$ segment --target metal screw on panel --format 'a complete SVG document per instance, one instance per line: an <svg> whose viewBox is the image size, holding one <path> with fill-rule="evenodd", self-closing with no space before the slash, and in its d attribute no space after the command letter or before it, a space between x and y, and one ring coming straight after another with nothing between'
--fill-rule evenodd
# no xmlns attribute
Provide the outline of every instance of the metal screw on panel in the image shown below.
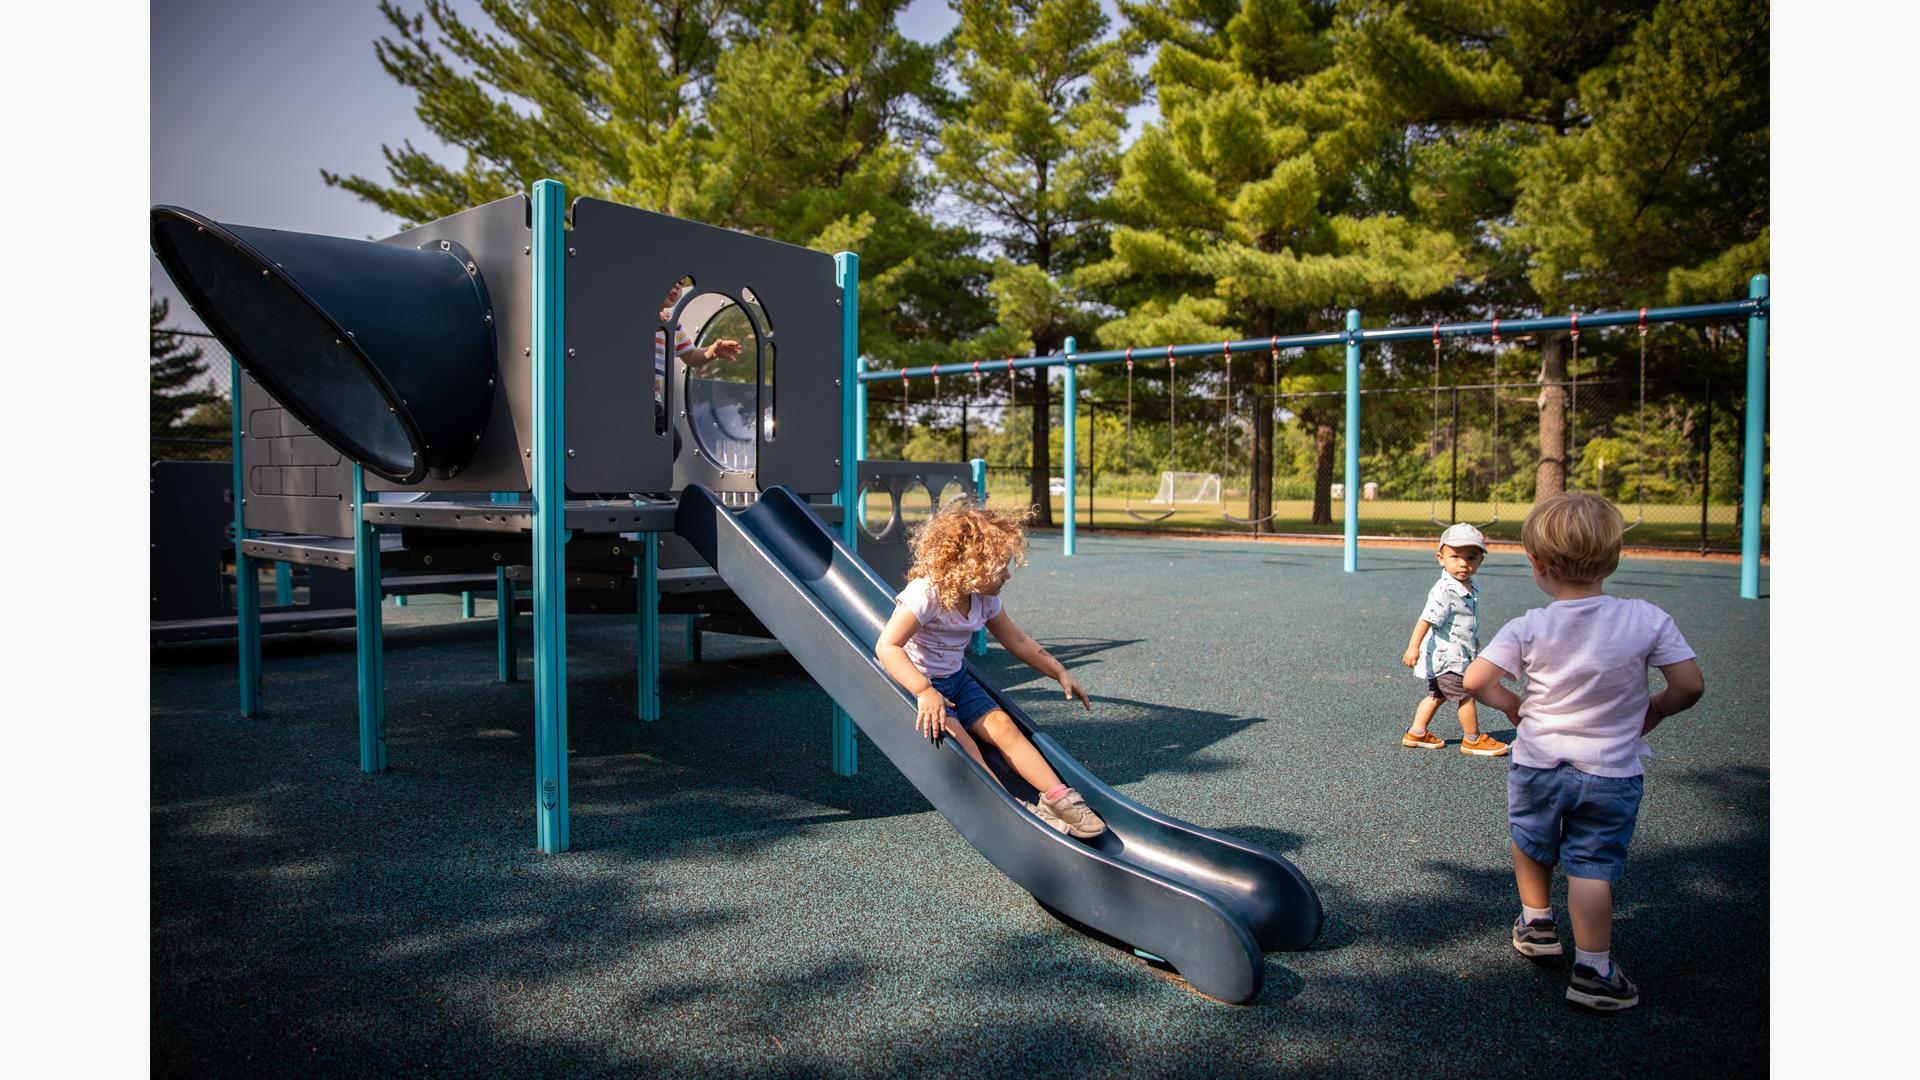
<svg viewBox="0 0 1920 1080"><path fill-rule="evenodd" d="M475 263L469 260L465 265L466 270L470 275L477 272L477 267Z"/></svg>
<svg viewBox="0 0 1920 1080"><path fill-rule="evenodd" d="M260 275L264 278L270 277L270 271L263 269Z"/></svg>
<svg viewBox="0 0 1920 1080"><path fill-rule="evenodd" d="M530 245L525 245L527 246L523 246L523 255L530 255L531 250Z"/></svg>
<svg viewBox="0 0 1920 1080"><path fill-rule="evenodd" d="M450 251L451 245L449 241L443 239L439 241L439 246L442 251Z"/></svg>
<svg viewBox="0 0 1920 1080"><path fill-rule="evenodd" d="M567 253L569 257L574 257L577 253L576 249L572 247L569 247Z"/></svg>
<svg viewBox="0 0 1920 1080"><path fill-rule="evenodd" d="M499 562L501 559L501 554L497 551L491 553L492 561Z"/></svg>
<svg viewBox="0 0 1920 1080"><path fill-rule="evenodd" d="M487 325L491 325L493 322L493 317L490 312L485 314L483 322Z"/></svg>
<svg viewBox="0 0 1920 1080"><path fill-rule="evenodd" d="M576 456L576 451L573 449L568 449L566 453L567 458L571 459Z"/></svg>
<svg viewBox="0 0 1920 1080"><path fill-rule="evenodd" d="M530 458L531 451L529 447L523 450L523 456Z"/></svg>
<svg viewBox="0 0 1920 1080"><path fill-rule="evenodd" d="M523 352L523 356L530 356L530 347L523 347L522 354Z"/></svg>
<svg viewBox="0 0 1920 1080"><path fill-rule="evenodd" d="M575 348L569 347L567 351L567 356L570 358L577 356L577 351Z"/></svg>
<svg viewBox="0 0 1920 1080"><path fill-rule="evenodd" d="M423 565L431 565L433 561L432 555L423 555Z"/></svg>
<svg viewBox="0 0 1920 1080"><path fill-rule="evenodd" d="M833 463L837 466L841 464L841 458L834 458Z"/></svg>

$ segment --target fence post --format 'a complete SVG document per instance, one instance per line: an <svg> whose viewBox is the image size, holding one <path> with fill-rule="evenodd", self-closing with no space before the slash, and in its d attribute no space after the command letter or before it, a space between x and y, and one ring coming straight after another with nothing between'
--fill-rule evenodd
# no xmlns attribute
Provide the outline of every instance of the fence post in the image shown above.
<svg viewBox="0 0 1920 1080"><path fill-rule="evenodd" d="M230 358L231 416L235 573L236 631L239 651L240 716L251 719L261 712L263 655L259 588L257 570L253 560L245 553L244 542L252 534L246 525L246 482L243 446L242 373L236 358Z"/></svg>
<svg viewBox="0 0 1920 1080"><path fill-rule="evenodd" d="M1452 387L1451 400L1450 443L1450 503L1449 522L1459 521L1457 510L1459 399L1459 386Z"/></svg>
<svg viewBox="0 0 1920 1080"><path fill-rule="evenodd" d="M1740 596L1746 599L1758 599L1759 590L1765 446L1767 374L1767 311L1763 308L1748 319L1747 371L1742 522L1742 564ZM1769 277L1760 273L1750 280L1750 297L1764 301L1769 297Z"/></svg>
<svg viewBox="0 0 1920 1080"><path fill-rule="evenodd" d="M1712 398L1711 377L1707 376L1704 385L1705 410L1704 418L1700 531L1701 553L1706 554L1709 548L1709 511L1710 503L1713 402Z"/></svg>
<svg viewBox="0 0 1920 1080"><path fill-rule="evenodd" d="M1357 571L1358 506L1359 497L1360 351L1360 311L1350 308L1346 315L1346 401L1345 418L1346 458L1344 502L1344 570L1350 573Z"/></svg>
<svg viewBox="0 0 1920 1080"><path fill-rule="evenodd" d="M1077 463L1076 412L1077 385L1076 366L1072 360L1076 351L1076 339L1069 335L1064 344L1065 355L1063 399L1063 421L1064 425L1063 466L1064 493L1063 498L1063 554L1071 557L1075 552Z"/></svg>

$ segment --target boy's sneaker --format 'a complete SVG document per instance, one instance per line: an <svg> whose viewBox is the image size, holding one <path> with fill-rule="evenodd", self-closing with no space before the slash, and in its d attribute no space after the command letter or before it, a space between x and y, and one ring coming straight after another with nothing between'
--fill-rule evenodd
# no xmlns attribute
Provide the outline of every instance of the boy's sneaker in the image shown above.
<svg viewBox="0 0 1920 1080"><path fill-rule="evenodd" d="M1568 1001L1598 1011L1616 1011L1636 1006L1639 1001L1638 988L1624 973L1616 962L1609 977L1604 979L1590 966L1579 964L1574 966L1570 985L1566 995Z"/></svg>
<svg viewBox="0 0 1920 1080"><path fill-rule="evenodd" d="M1554 921L1550 918L1529 922L1522 916L1516 918L1512 931L1512 944L1517 951L1528 957L1557 956L1563 954L1563 947L1558 938Z"/></svg>
<svg viewBox="0 0 1920 1080"><path fill-rule="evenodd" d="M1047 812L1040 815L1045 821L1049 814L1060 823L1054 826L1080 839L1087 839L1101 835L1107 828L1103 820L1088 807L1080 794L1072 788L1068 788L1059 799L1051 802L1042 797L1038 803Z"/></svg>
<svg viewBox="0 0 1920 1080"><path fill-rule="evenodd" d="M1427 749L1438 749L1443 748L1445 744L1444 740L1432 734L1430 730L1425 732L1415 733L1410 730L1403 735L1402 745L1407 747Z"/></svg>
<svg viewBox="0 0 1920 1080"><path fill-rule="evenodd" d="M1478 732L1472 738L1463 739L1461 746L1462 753L1477 756L1503 756L1509 752L1509 745L1487 735L1483 732Z"/></svg>

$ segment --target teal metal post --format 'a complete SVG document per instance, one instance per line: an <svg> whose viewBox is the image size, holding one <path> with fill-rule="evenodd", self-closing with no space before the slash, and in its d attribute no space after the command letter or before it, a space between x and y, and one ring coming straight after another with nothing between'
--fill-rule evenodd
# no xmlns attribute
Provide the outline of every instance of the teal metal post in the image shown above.
<svg viewBox="0 0 1920 1080"><path fill-rule="evenodd" d="M262 699L262 640L258 579L253 560L244 553L242 541L252 536L245 524L246 487L242 447L244 433L240 403L242 373L237 361L230 358L231 413L235 555L235 584L241 716L248 719L260 714Z"/></svg>
<svg viewBox="0 0 1920 1080"><path fill-rule="evenodd" d="M1072 358L1077 350L1075 337L1066 338L1064 346L1066 357L1063 401L1064 421L1064 495L1063 552L1067 557L1075 554L1076 471L1077 429L1077 368Z"/></svg>
<svg viewBox="0 0 1920 1080"><path fill-rule="evenodd" d="M505 566L496 567L496 634L498 678L501 683L511 683L517 680L517 647L515 641L515 625L517 618L517 605L516 588ZM491 493L490 501L497 504L518 504L518 493Z"/></svg>
<svg viewBox="0 0 1920 1080"><path fill-rule="evenodd" d="M836 499L842 507L841 537L848 550L858 552L858 519L863 508L858 506L858 461L864 453L865 426L864 391L857 376L862 366L858 358L858 255L852 252L841 252L835 255L836 281L842 293L840 298L843 340L842 373L840 380L843 419L841 454L837 462L841 467L841 486ZM857 774L857 746L851 717L836 703L833 710L831 742L834 773L845 776Z"/></svg>
<svg viewBox="0 0 1920 1080"><path fill-rule="evenodd" d="M637 716L642 721L657 721L661 713L659 687L660 667L658 557L659 536L654 533L640 533L639 538L643 550L635 556L638 689Z"/></svg>
<svg viewBox="0 0 1920 1080"><path fill-rule="evenodd" d="M983 458L972 458L969 463L972 471L975 495L978 505L985 507L986 501L987 461ZM973 656L984 656L987 649L987 632L982 629L975 632L970 643L970 650Z"/></svg>
<svg viewBox="0 0 1920 1080"><path fill-rule="evenodd" d="M565 186L554 180L540 180L533 186L532 253L533 265L532 344L534 412L532 458L535 727L537 844L542 853L564 852L570 845L567 763L567 708L565 651L564 496L564 265L566 257Z"/></svg>
<svg viewBox="0 0 1920 1080"><path fill-rule="evenodd" d="M382 772L388 767L385 725L380 547L378 526L366 520L364 509L369 500L362 466L356 463L353 468L352 522L354 531L354 566L356 609L357 678L361 769L366 772Z"/></svg>
<svg viewBox="0 0 1920 1080"><path fill-rule="evenodd" d="M397 594L393 596L393 606L398 607L403 607L407 605L407 596L403 594Z"/></svg>
<svg viewBox="0 0 1920 1080"><path fill-rule="evenodd" d="M866 382L858 380L858 375L867 371L867 361L865 357L857 357L855 361L855 399L853 415L853 423L855 424L854 447L856 461L866 459L868 444L868 390Z"/></svg>
<svg viewBox="0 0 1920 1080"><path fill-rule="evenodd" d="M1357 571L1359 478L1360 372L1360 311L1350 308L1347 313L1345 434L1346 452L1344 499L1344 570L1350 573Z"/></svg>
<svg viewBox="0 0 1920 1080"><path fill-rule="evenodd" d="M475 615L474 598L472 592L463 590L461 594L462 608L462 619L472 619Z"/></svg>
<svg viewBox="0 0 1920 1080"><path fill-rule="evenodd" d="M1742 508L1742 552L1740 597L1758 600L1765 476L1768 336L1767 312L1765 308L1748 319L1744 465ZM1768 275L1760 274L1750 280L1750 297L1766 301L1770 297Z"/></svg>
<svg viewBox="0 0 1920 1080"><path fill-rule="evenodd" d="M291 565L283 561L275 561L276 604L281 607L289 607L294 605L294 599Z"/></svg>

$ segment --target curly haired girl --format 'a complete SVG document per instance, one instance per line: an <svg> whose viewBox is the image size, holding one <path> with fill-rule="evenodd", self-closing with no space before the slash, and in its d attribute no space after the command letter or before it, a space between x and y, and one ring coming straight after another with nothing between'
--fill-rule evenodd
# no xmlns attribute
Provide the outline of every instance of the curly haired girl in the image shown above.
<svg viewBox="0 0 1920 1080"><path fill-rule="evenodd" d="M970 635L984 627L1013 655L1060 684L1068 701L1078 698L1090 712L1091 704L1079 682L1003 611L999 596L1014 567L1025 562L1026 536L1022 515L993 511L963 499L943 506L912 536L909 581L875 647L875 655L891 676L918 699L917 726L931 740L950 735L982 768L988 768L975 739L994 748L1038 794L1038 804L1022 804L1056 830L1087 840L1107 829L1077 791L1066 786L1031 741L963 664L962 654Z"/></svg>

